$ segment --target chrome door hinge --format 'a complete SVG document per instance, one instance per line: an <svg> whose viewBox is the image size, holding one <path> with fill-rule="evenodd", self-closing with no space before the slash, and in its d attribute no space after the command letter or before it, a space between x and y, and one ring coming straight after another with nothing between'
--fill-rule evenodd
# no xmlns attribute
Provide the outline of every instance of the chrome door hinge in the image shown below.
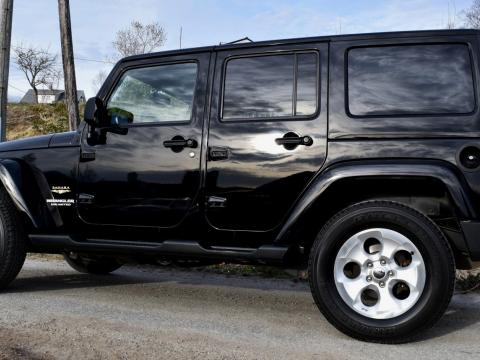
<svg viewBox="0 0 480 360"><path fill-rule="evenodd" d="M221 208L226 207L226 205L227 199L222 197L215 196L211 196L207 198L207 206L210 208Z"/></svg>
<svg viewBox="0 0 480 360"><path fill-rule="evenodd" d="M95 197L94 195L84 193L80 193L78 196L78 203L81 204L93 204Z"/></svg>
<svg viewBox="0 0 480 360"><path fill-rule="evenodd" d="M82 162L86 162L95 160L96 156L95 151L81 151L80 161Z"/></svg>

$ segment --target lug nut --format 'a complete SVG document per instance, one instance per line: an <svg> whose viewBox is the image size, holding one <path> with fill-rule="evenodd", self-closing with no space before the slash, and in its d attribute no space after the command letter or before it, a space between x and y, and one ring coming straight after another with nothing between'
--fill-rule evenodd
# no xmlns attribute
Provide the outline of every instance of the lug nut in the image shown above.
<svg viewBox="0 0 480 360"><path fill-rule="evenodd" d="M381 288L385 287L385 283L383 281L379 283L379 285Z"/></svg>
<svg viewBox="0 0 480 360"><path fill-rule="evenodd" d="M382 265L386 265L386 261L385 260L381 260L380 263Z"/></svg>
<svg viewBox="0 0 480 360"><path fill-rule="evenodd" d="M373 263L369 262L368 264L367 262L367 267L372 268L373 267Z"/></svg>
<svg viewBox="0 0 480 360"><path fill-rule="evenodd" d="M366 282L371 282L373 278L371 277L373 276L367 276L366 280L368 281Z"/></svg>
<svg viewBox="0 0 480 360"><path fill-rule="evenodd" d="M393 277L394 275L394 273L391 269L388 273L389 278L390 277Z"/></svg>

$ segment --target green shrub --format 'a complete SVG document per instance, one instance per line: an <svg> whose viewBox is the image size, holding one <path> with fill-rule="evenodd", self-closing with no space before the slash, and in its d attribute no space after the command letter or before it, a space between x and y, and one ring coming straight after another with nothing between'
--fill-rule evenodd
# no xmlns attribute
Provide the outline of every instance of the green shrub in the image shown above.
<svg viewBox="0 0 480 360"><path fill-rule="evenodd" d="M36 104L32 106L32 111L38 114L38 117L34 118L32 122L32 126L35 132L39 134L45 134L61 132L68 131L69 129L68 121L68 117L65 104L62 101L61 103L47 104Z"/></svg>
<svg viewBox="0 0 480 360"><path fill-rule="evenodd" d="M7 118L7 137L9 140L38 135L42 135L52 133L68 131L69 129L68 116L66 106L63 102L49 104L9 104ZM81 110L84 110L82 105Z"/></svg>

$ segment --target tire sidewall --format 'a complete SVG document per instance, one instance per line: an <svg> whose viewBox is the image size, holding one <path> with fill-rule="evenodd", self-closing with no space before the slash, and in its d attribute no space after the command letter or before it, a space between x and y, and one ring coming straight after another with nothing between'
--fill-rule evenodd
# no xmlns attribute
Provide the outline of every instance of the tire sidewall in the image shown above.
<svg viewBox="0 0 480 360"><path fill-rule="evenodd" d="M10 197L4 189L0 189L0 290L5 288L13 281L20 271L24 263L26 255L26 246L24 233L22 229L22 224L16 209Z"/></svg>
<svg viewBox="0 0 480 360"><path fill-rule="evenodd" d="M69 265L75 270L82 273L87 273L100 275L104 274L108 274L120 268L123 264L113 258L107 257L90 257L83 255L79 255L75 258L71 257L69 253L64 253L64 258Z"/></svg>

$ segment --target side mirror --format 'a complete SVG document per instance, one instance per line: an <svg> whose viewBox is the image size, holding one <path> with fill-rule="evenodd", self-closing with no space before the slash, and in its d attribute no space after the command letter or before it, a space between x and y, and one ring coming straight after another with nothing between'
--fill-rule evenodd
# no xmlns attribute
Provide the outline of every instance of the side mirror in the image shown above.
<svg viewBox="0 0 480 360"><path fill-rule="evenodd" d="M86 123L95 128L107 126L108 119L104 105L102 100L98 97L94 97L89 99L86 103L84 113L84 119Z"/></svg>
<svg viewBox="0 0 480 360"><path fill-rule="evenodd" d="M127 125L132 124L134 119L134 115L130 112L122 109L120 108L109 108L107 111L107 115L111 126L120 127Z"/></svg>
<svg viewBox="0 0 480 360"><path fill-rule="evenodd" d="M134 116L131 112L118 108L111 108L107 110L107 117L109 122L109 126L106 131L117 134L122 135L128 135L128 128L126 125L133 123Z"/></svg>
<svg viewBox="0 0 480 360"><path fill-rule="evenodd" d="M104 105L102 99L95 97L89 99L85 105L84 116L85 122L90 125L90 127L87 140L90 145L102 144L106 144L106 137L108 132L122 135L126 135L128 132L128 128L126 125L133 123L134 116L131 112L118 108L111 108L107 110Z"/></svg>

